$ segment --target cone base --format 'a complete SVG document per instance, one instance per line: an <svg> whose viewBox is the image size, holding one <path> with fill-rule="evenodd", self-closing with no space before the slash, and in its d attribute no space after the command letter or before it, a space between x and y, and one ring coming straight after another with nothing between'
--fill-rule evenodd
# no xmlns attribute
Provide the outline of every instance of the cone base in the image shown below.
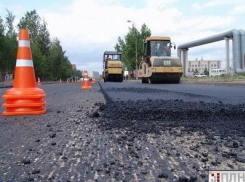
<svg viewBox="0 0 245 182"><path fill-rule="evenodd" d="M83 86L82 85L81 90L89 90L93 88L91 86L87 86L85 87Z"/></svg>
<svg viewBox="0 0 245 182"><path fill-rule="evenodd" d="M24 112L9 112L5 111L1 114L4 116L8 116L21 115L38 115L45 114L46 113L46 109L42 110L44 111L38 111Z"/></svg>
<svg viewBox="0 0 245 182"><path fill-rule="evenodd" d="M3 97L6 101L3 105L3 106L6 110L2 113L3 116L18 115L37 115L46 113L46 111L45 104L46 106L45 97L46 95L42 89L36 88L13 88L11 89L6 91L6 92L3 96Z"/></svg>

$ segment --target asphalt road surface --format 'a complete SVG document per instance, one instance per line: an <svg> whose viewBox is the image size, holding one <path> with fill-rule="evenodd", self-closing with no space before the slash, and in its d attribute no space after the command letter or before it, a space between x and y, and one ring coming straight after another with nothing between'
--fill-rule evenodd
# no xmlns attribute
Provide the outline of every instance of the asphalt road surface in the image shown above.
<svg viewBox="0 0 245 182"><path fill-rule="evenodd" d="M91 91L81 91L79 83L44 85L40 87L46 91L47 111L46 115L32 116L16 116L6 117L0 116L0 181L181 181L207 181L208 169L214 169L245 170L245 127L244 123L245 113L245 87L210 86L190 84L161 84L153 85L125 82L127 83L96 83ZM0 95L3 95L6 89L0 89Z"/></svg>
<svg viewBox="0 0 245 182"><path fill-rule="evenodd" d="M124 82L123 84L117 83L101 83L105 91L110 94L110 98L111 98L115 101L119 100L123 101L132 100L143 100L152 99L156 100L160 99L165 100L169 100L171 99L174 100L176 99L193 102L201 100L199 101L209 102L220 101L224 103L237 104L241 103L241 104L245 103L245 87L216 86L196 84L143 84L136 82Z"/></svg>

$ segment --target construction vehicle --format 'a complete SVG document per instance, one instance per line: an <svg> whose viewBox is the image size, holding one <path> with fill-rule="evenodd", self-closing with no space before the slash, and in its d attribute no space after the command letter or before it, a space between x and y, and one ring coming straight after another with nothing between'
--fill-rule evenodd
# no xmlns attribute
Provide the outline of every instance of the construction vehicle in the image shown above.
<svg viewBox="0 0 245 182"><path fill-rule="evenodd" d="M176 57L171 57L171 49L174 44L174 49L176 48L175 44L170 42L171 41L170 37L160 36L150 36L152 37L147 37L144 41L143 50L144 52L142 60L140 63L138 72L138 76L142 83L179 83L183 72L182 64L180 58Z"/></svg>
<svg viewBox="0 0 245 182"><path fill-rule="evenodd" d="M121 52L111 51L105 51L103 57L103 69L104 69L102 74L103 76L104 82L123 82L123 74L124 74L122 61L122 54Z"/></svg>

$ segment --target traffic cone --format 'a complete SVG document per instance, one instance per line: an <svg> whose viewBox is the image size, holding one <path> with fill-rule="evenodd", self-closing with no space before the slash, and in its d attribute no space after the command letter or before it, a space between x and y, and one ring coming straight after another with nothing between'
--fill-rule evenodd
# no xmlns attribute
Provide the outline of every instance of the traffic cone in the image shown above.
<svg viewBox="0 0 245 182"><path fill-rule="evenodd" d="M60 77L59 83L61 84L62 82Z"/></svg>
<svg viewBox="0 0 245 182"><path fill-rule="evenodd" d="M89 79L87 69L86 71L85 69L84 74L83 84L81 88L83 90L89 90L93 88L89 85Z"/></svg>
<svg viewBox="0 0 245 182"><path fill-rule="evenodd" d="M41 86L40 76L39 78L38 76L38 81L37 85L40 86Z"/></svg>
<svg viewBox="0 0 245 182"><path fill-rule="evenodd" d="M97 83L96 82L95 78L93 78L91 83L93 84Z"/></svg>
<svg viewBox="0 0 245 182"><path fill-rule="evenodd" d="M26 115L43 114L46 112L45 103L46 105L45 98L46 94L43 90L37 87L34 69L33 64L28 30L21 28L19 36L19 44L17 53L17 57L14 82L13 88L6 91L2 97L6 102L2 105L6 110L1 114L5 116L12 115Z"/></svg>

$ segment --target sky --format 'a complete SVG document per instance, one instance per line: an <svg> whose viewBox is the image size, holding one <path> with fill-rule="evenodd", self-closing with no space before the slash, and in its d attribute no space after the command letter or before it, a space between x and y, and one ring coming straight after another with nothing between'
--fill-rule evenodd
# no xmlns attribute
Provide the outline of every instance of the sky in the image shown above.
<svg viewBox="0 0 245 182"><path fill-rule="evenodd" d="M154 0L58 0L7 0L0 0L0 16L4 19L7 13L6 9L10 10L16 16L14 24L17 25L21 17L23 17L27 11L31 11L35 9L41 18L45 19L51 38L58 38L71 63L76 64L78 69L83 70L92 70L102 72L102 60L104 51L108 51L113 50L119 36L124 38L132 24L126 21L131 20L139 31L144 22L151 30L152 35L170 36L172 41L178 45L234 29L245 29L245 0ZM201 59L210 60L221 60L223 68L225 67L225 41L222 41L214 43L189 49L189 60ZM173 50L173 55L177 54L177 50Z"/></svg>

